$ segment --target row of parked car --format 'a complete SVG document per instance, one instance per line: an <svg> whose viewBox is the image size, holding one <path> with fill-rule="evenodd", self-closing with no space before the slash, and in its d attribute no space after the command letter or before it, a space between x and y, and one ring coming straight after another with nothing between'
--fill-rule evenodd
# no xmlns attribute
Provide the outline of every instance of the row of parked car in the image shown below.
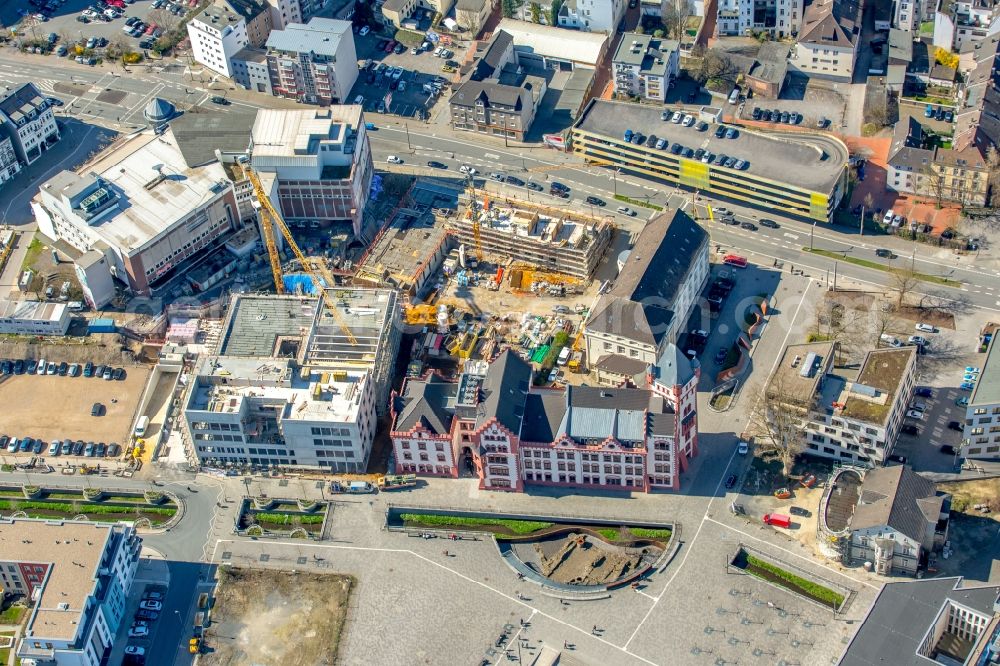
<svg viewBox="0 0 1000 666"><path fill-rule="evenodd" d="M87 442L80 440L56 440L48 444L40 439L29 437L11 437L3 434L0 438L0 450L6 450L9 454L23 453L39 455L45 452L50 456L70 456L101 457L116 458L122 453L122 447L119 443Z"/></svg>
<svg viewBox="0 0 1000 666"><path fill-rule="evenodd" d="M127 635L131 638L145 638L149 636L150 623L157 620L162 609L163 593L158 591L150 591L145 593L134 616L134 620ZM129 653L129 650L135 646L130 646L126 648L126 654L139 654L136 649Z"/></svg>
<svg viewBox="0 0 1000 666"><path fill-rule="evenodd" d="M797 125L801 123L804 118L802 114L795 112L782 111L778 109L769 110L755 107L752 112L752 119L756 121L771 122Z"/></svg>
<svg viewBox="0 0 1000 666"><path fill-rule="evenodd" d="M127 377L124 368L101 364L96 365L90 361L84 364L61 362L62 363L48 362L44 359L37 360L31 359L1 359L0 364L0 375L53 375L74 377L79 376L101 378L105 380L123 380Z"/></svg>
<svg viewBox="0 0 1000 666"><path fill-rule="evenodd" d="M945 109L940 106L935 107L933 104L927 104L925 108L924 115L925 117L930 119L932 118L939 121L952 122L954 118L954 114L952 110Z"/></svg>

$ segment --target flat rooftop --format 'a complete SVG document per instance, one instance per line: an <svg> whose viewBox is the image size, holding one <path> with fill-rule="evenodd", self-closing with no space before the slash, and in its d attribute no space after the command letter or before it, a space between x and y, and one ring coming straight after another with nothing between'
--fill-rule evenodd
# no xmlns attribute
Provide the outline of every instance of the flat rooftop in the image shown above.
<svg viewBox="0 0 1000 666"><path fill-rule="evenodd" d="M969 400L969 406L1000 404L1000 353L997 349L996 341L998 336L994 333L989 346L984 364L975 388Z"/></svg>
<svg viewBox="0 0 1000 666"><path fill-rule="evenodd" d="M868 352L855 381L849 388L847 398L841 401L844 405L841 414L846 417L880 424L884 423L907 370L916 355L915 346L896 349L879 349ZM872 396L864 387L876 390L876 395Z"/></svg>
<svg viewBox="0 0 1000 666"><path fill-rule="evenodd" d="M228 357L203 357L198 364L196 382L186 409L216 413L237 414L241 412L245 400L260 400L280 407L280 419L287 420L354 422L358 416L363 383L368 380L367 372L351 373L312 372L304 378L290 360L252 359Z"/></svg>
<svg viewBox="0 0 1000 666"><path fill-rule="evenodd" d="M362 107L358 105L336 105L327 107L295 110L260 109L252 128L253 159L271 157L299 157L307 155L316 155L322 142L344 143L349 135L348 129L356 132L361 123Z"/></svg>
<svg viewBox="0 0 1000 666"><path fill-rule="evenodd" d="M707 131L699 132L695 128L660 120L664 107L599 100L593 100L582 113L573 128L592 133L621 140L625 129L638 131L647 136L653 135L695 150L702 148L716 154L723 154L748 161L750 166L742 172L814 191L829 192L838 180L848 159L848 152L842 143L825 135L808 133L780 134L737 128L739 133L735 139L715 138L715 125L711 125ZM712 167L717 170L724 167Z"/></svg>
<svg viewBox="0 0 1000 666"><path fill-rule="evenodd" d="M45 302L25 300L20 301L0 300L0 319L11 319L25 321L58 322L64 314L66 306L62 303Z"/></svg>
<svg viewBox="0 0 1000 666"><path fill-rule="evenodd" d="M808 406L816 395L819 388L819 384L824 375L824 371L836 349L836 342L831 341L791 345L786 347L771 379L772 389L801 402L802 406Z"/></svg>
<svg viewBox="0 0 1000 666"><path fill-rule="evenodd" d="M41 186L42 191L58 199L63 195L71 197L92 180L92 174L104 180L118 196L117 206L107 213L96 216L89 224L90 229L110 245L136 251L230 187L223 167L216 162L193 168L188 166L172 132L168 131L158 137L151 130L127 138L100 154L97 158L78 169L76 173L65 171L58 174Z"/></svg>
<svg viewBox="0 0 1000 666"><path fill-rule="evenodd" d="M25 519L0 520L0 562L51 564L36 607L29 618L25 638L35 637L70 641L75 638L87 598L95 591L99 567L105 546L112 532L112 525L68 521L60 522ZM59 608L59 604L66 604L65 610Z"/></svg>
<svg viewBox="0 0 1000 666"><path fill-rule="evenodd" d="M410 209L402 209L397 212L366 254L363 261L357 268L357 275L363 279L379 281L388 278L401 287L412 283L426 264L445 240L447 233L444 224L437 224L434 214L428 210L422 214Z"/></svg>
<svg viewBox="0 0 1000 666"><path fill-rule="evenodd" d="M396 292L386 289L335 288L328 291L335 305L336 315L332 314L318 296L237 294L232 298L217 352L221 356L291 358L308 365L336 365L342 362L372 362L381 353L386 331L394 320L398 306Z"/></svg>

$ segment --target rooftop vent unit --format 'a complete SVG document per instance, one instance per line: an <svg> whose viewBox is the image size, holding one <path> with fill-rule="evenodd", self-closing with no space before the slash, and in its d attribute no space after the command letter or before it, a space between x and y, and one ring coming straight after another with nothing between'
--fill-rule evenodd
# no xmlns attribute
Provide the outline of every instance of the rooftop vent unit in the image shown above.
<svg viewBox="0 0 1000 666"><path fill-rule="evenodd" d="M805 360L800 369L800 376L806 378L812 377L819 357L815 352L809 352L806 357Z"/></svg>
<svg viewBox="0 0 1000 666"><path fill-rule="evenodd" d="M851 392L853 393L871 398L877 397L880 393L879 389L859 383L855 383L852 385Z"/></svg>

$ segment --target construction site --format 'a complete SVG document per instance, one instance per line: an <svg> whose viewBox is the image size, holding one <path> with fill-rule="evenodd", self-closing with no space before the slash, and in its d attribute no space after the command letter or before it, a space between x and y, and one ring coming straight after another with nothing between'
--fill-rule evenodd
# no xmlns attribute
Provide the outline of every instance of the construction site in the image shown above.
<svg viewBox="0 0 1000 666"><path fill-rule="evenodd" d="M600 287L593 279L611 244L615 228L610 220L511 199L497 200L467 187L448 202L439 198L419 212L424 216L405 229L411 238L417 230L415 255L401 243L404 234L394 221L379 241L387 251L373 249L369 256L396 256L395 265L406 266L414 277L406 283L421 286L409 292L410 301L404 306L404 319L415 336L412 344L410 374L419 375L428 364L433 367L480 358L489 359L504 346L510 346L536 365L536 384L570 382L567 372L583 372L582 325ZM435 224L423 221L433 214Z"/></svg>

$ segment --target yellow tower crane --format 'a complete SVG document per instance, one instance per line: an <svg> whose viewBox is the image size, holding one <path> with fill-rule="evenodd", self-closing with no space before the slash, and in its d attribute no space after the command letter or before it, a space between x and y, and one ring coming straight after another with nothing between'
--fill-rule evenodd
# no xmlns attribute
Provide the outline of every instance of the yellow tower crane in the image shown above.
<svg viewBox="0 0 1000 666"><path fill-rule="evenodd" d="M271 201L257 174L250 165L249 159L243 159L240 163L252 186L258 204L257 208L269 257L277 294L285 293L282 267L276 244L274 226L278 227L283 237L306 272L314 281L323 301L346 337L352 345L358 345L357 340L339 314L336 303L323 286L323 282L331 288L334 284L333 276L320 259L306 257L297 244L282 217Z"/></svg>

